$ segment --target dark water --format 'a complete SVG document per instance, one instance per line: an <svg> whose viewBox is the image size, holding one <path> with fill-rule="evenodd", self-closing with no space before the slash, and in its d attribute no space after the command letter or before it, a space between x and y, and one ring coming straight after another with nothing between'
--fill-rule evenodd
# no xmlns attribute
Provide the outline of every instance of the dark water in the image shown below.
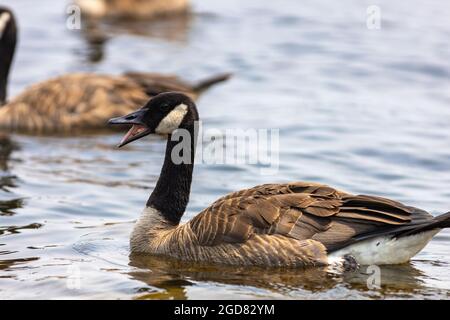
<svg viewBox="0 0 450 320"><path fill-rule="evenodd" d="M381 30L369 30L366 26L367 1L252 1L224 0L194 1L194 16L188 19L149 24L97 25L87 34L65 28L65 1L2 0L16 10L21 28L20 44L11 77L10 92L16 95L28 84L65 72L88 71L115 73L130 70L175 73L192 80L220 71L234 71L233 80L206 93L198 102L205 128L280 128L280 168L274 176L262 176L253 165L197 165L195 173L191 201L184 219L189 219L218 197L228 192L266 182L307 180L325 183L352 192L386 196L439 214L450 210L450 24L450 5L443 1L378 1L382 14ZM119 151L114 148L121 134L87 134L80 137L40 137L12 135L20 150L4 147L0 160L0 298L190 298L286 298L317 299L340 298L448 298L450 290L450 231L441 232L409 265L381 267L381 289L368 289L368 275L365 267L355 273L336 274L325 270L269 270L199 266L153 258L129 257L128 239L132 226L159 174L165 143L159 139L148 139Z"/></svg>

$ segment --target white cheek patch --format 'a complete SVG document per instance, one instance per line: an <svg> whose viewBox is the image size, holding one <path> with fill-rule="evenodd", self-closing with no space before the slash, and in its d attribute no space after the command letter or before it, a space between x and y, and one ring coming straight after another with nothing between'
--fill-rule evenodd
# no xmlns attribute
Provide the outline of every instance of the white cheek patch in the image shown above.
<svg viewBox="0 0 450 320"><path fill-rule="evenodd" d="M11 18L11 17L10 13L6 12L0 14L0 38L2 38L4 30L5 30Z"/></svg>
<svg viewBox="0 0 450 320"><path fill-rule="evenodd" d="M176 107L167 115L163 118L155 130L156 133L163 134L170 134L179 127L185 116L188 110L188 109L187 105L183 104L181 104Z"/></svg>

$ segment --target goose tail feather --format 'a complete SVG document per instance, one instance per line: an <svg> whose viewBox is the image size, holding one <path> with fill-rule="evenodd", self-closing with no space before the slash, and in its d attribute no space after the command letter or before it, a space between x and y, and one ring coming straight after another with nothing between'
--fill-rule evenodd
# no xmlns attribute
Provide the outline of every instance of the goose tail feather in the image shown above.
<svg viewBox="0 0 450 320"><path fill-rule="evenodd" d="M193 88L195 92L200 93L204 91L210 87L218 83L228 80L232 75L231 73L223 73L208 78L200 81L196 84L195 84Z"/></svg>
<svg viewBox="0 0 450 320"><path fill-rule="evenodd" d="M424 224L421 224L414 228L412 228L404 232L401 232L395 236L399 237L406 236L407 236L427 231L431 230L436 229L450 228L450 212L437 216L428 223Z"/></svg>

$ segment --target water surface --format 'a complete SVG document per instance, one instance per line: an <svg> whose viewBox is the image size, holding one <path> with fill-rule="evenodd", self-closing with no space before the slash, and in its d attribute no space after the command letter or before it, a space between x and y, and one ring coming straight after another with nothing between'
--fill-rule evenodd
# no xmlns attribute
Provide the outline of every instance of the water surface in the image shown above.
<svg viewBox="0 0 450 320"><path fill-rule="evenodd" d="M449 26L450 5L442 1L378 2L382 12L381 30L369 30L366 26L367 1L280 1L272 2L227 0L194 1L194 15L184 20L158 23L108 24L93 26L90 32L70 31L65 26L65 2L55 1L9 0L1 2L14 8L20 23L20 43L11 77L10 92L13 96L30 84L66 72L83 71L118 73L129 70L175 73L193 81L215 72L230 71L236 73L232 80L209 91L197 102L205 128L280 128L280 166L276 175L261 176L257 165L198 165L195 170L191 200L183 220L187 220L224 193L267 182L306 180L325 183L350 192L386 196L439 214L450 210L450 69ZM12 134L17 147L3 146L0 161L0 298L113 298L129 299L274 298L314 299L345 298L448 298L450 290L450 232L443 231L407 265L381 267L382 289L368 289L368 275L365 267L355 273L336 274L325 270L272 270L194 265L156 258L129 256L129 233L158 177L165 145L163 139L151 138L121 150L113 148L120 138L118 133L86 134L82 136L64 137L41 137Z"/></svg>

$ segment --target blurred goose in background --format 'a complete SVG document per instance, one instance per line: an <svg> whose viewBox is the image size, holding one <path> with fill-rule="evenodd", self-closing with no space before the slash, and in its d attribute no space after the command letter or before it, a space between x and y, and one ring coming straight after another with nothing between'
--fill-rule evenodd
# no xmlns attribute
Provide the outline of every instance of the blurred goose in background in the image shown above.
<svg viewBox="0 0 450 320"><path fill-rule="evenodd" d="M420 209L381 197L350 194L322 184L307 182L297 182L278 184L266 184L234 192L220 198L185 224L179 224L189 200L194 163L196 134L194 123L200 119L196 106L189 97L181 93L162 93L152 99L142 108L128 115L110 120L110 124L132 125L120 143L119 147L151 134L167 135L167 142L165 160L157 183L148 200L145 208L132 233L130 246L132 253L161 255L184 260L217 264L252 265L271 267L297 267L335 265L341 266L362 264L367 265L399 264L407 262L423 248L441 229L450 227L450 212L436 217ZM190 133L190 140L183 136L183 143L170 137L178 128ZM180 159L173 159L174 154L180 155Z"/></svg>
<svg viewBox="0 0 450 320"><path fill-rule="evenodd" d="M122 75L107 75L84 73L67 74L32 85L10 101L6 101L8 77L16 46L17 26L13 13L6 8L0 6L0 129L37 133L71 132L83 129L95 129L104 128L108 119L133 110L146 102L150 98L162 92L175 90L184 92L194 99L205 90L216 83L227 80L231 74L220 74L194 84L187 83L175 76L150 73L129 72Z"/></svg>
<svg viewBox="0 0 450 320"><path fill-rule="evenodd" d="M104 17L123 18L152 18L177 14L187 13L189 9L189 0L75 0L75 4L81 8L81 13L91 17L100 18Z"/></svg>
<svg viewBox="0 0 450 320"><path fill-rule="evenodd" d="M88 62L95 63L100 62L105 57L106 51L106 45L109 40L115 37L123 35L130 35L172 42L182 45L187 44L192 24L192 15L187 14L185 15L175 15L169 16L159 19L136 19L132 20L128 19L84 19L82 27L78 33L86 44L85 49L79 52L86 57Z"/></svg>

